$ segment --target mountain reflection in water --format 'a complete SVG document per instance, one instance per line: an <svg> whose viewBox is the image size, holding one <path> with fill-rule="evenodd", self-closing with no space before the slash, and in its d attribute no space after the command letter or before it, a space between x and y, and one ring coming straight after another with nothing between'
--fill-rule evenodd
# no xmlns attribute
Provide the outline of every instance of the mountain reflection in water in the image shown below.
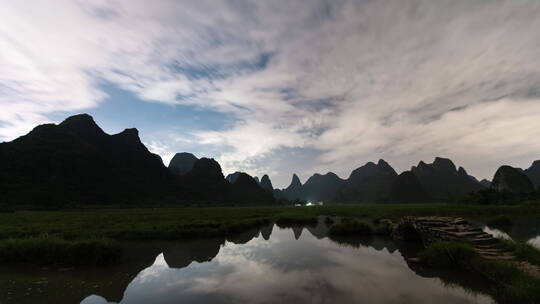
<svg viewBox="0 0 540 304"><path fill-rule="evenodd" d="M428 278L434 275L420 269L411 270L402 255L415 254L418 247L398 245L400 250L393 241L377 238L347 238L330 240L327 236L327 228L320 222L318 226L304 228L300 227L284 228L270 226L229 237L224 241L219 239L190 241L169 247L159 254L151 266L143 270L131 281L120 299L108 299L98 294L86 298L82 303L87 304L107 303L112 300L129 303L348 303L491 303L489 298L453 285L447 285L437 278Z"/></svg>
<svg viewBox="0 0 540 304"><path fill-rule="evenodd" d="M468 275L454 273L434 272L413 264L408 266L405 257L416 256L419 249L415 244L397 243L388 239L378 238L329 238L325 222L321 218L316 226L282 228L272 225L222 238L215 238L170 242L141 242L129 244L126 253L126 262L104 269L65 269L5 268L0 270L0 283L3 290L0 303L33 303L37 302L98 304L113 303L327 303L492 303L491 299L480 292L485 288Z"/></svg>

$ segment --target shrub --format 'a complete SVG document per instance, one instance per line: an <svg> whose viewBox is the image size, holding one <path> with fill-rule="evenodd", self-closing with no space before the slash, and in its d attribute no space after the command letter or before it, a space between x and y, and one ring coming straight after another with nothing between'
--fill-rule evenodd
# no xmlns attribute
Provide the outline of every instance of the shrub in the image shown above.
<svg viewBox="0 0 540 304"><path fill-rule="evenodd" d="M331 226L329 230L330 235L351 236L365 236L374 234L374 230L369 224L355 220L343 219L342 223Z"/></svg>
<svg viewBox="0 0 540 304"><path fill-rule="evenodd" d="M318 221L316 217L308 216L287 216L285 217L280 217L275 220L276 224L281 228L289 228L295 226L304 226L302 225L316 226Z"/></svg>
<svg viewBox="0 0 540 304"><path fill-rule="evenodd" d="M328 226L330 226L334 224L334 220L332 218L328 217L326 217L324 221L324 223Z"/></svg>

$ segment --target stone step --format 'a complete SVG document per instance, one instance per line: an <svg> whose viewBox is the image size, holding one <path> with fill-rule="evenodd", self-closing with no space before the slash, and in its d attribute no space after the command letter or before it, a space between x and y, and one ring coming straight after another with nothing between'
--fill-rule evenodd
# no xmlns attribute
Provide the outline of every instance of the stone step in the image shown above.
<svg viewBox="0 0 540 304"><path fill-rule="evenodd" d="M497 260L510 261L514 261L516 257L508 255L497 256L483 255L482 257L489 260Z"/></svg>
<svg viewBox="0 0 540 304"><path fill-rule="evenodd" d="M432 221L428 222L419 222L418 221L417 226L426 227L424 228L437 227L450 227L454 226L450 223L444 222L435 222Z"/></svg>
<svg viewBox="0 0 540 304"><path fill-rule="evenodd" d="M493 252L506 253L510 251L499 248L474 248L475 250L483 252Z"/></svg>
<svg viewBox="0 0 540 304"><path fill-rule="evenodd" d="M496 239L492 237L483 237L479 238L475 238L469 239L470 242L474 244L486 245L498 243L499 241Z"/></svg>
<svg viewBox="0 0 540 304"><path fill-rule="evenodd" d="M490 255L494 256L501 255L510 255L509 252L504 251L500 250L476 250L479 254L484 255Z"/></svg>
<svg viewBox="0 0 540 304"><path fill-rule="evenodd" d="M464 232L449 232L451 235L462 238L468 238L475 237L473 238L481 237L490 236L490 235L484 232L474 231L468 231Z"/></svg>
<svg viewBox="0 0 540 304"><path fill-rule="evenodd" d="M487 244L475 244L474 247L478 249L499 249L503 248L502 244L498 242L497 243Z"/></svg>
<svg viewBox="0 0 540 304"><path fill-rule="evenodd" d="M443 229L447 231L462 232L483 232L483 230L481 229L468 226L451 226L447 227L442 227L438 229Z"/></svg>

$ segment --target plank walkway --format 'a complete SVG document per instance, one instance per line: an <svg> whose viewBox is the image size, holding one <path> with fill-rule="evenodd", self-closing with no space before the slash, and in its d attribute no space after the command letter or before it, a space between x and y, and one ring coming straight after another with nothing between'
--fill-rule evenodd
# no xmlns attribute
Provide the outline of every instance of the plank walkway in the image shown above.
<svg viewBox="0 0 540 304"><path fill-rule="evenodd" d="M444 217L437 217L433 216L425 217L414 217L408 216L402 218L393 231L392 236L396 239L405 240L420 239L424 246L428 246L430 244L437 241L454 241L470 243L473 247L483 258L491 260L500 260L515 263L518 268L525 272L540 279L540 267L536 266L524 261L520 261L510 252L504 249L499 239L496 238L479 228L474 226L462 218Z"/></svg>

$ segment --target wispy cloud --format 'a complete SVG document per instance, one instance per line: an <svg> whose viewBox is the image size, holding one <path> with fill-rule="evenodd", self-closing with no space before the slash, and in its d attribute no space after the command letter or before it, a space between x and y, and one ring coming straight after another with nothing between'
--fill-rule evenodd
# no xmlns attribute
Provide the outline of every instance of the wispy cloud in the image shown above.
<svg viewBox="0 0 540 304"><path fill-rule="evenodd" d="M498 1L463 0L415 1L392 0L384 1L156 1L131 1L13 1L0 3L0 137L7 139L23 134L35 124L48 121L51 113L58 111L77 111L99 106L106 96L98 84L108 81L147 101L210 108L236 117L236 123L223 130L193 130L179 136L221 150L220 160L226 169L243 168L277 170L259 161L284 148L314 149L311 171L335 169L343 175L361 163L383 157L402 170L419 160L441 155L452 157L482 177L491 176L496 164L505 162L522 165L539 156L540 147L534 139L540 135L540 62L537 57L540 50L540 3L534 0ZM294 171L296 166L285 159L281 169ZM154 145L155 151L166 148Z"/></svg>

